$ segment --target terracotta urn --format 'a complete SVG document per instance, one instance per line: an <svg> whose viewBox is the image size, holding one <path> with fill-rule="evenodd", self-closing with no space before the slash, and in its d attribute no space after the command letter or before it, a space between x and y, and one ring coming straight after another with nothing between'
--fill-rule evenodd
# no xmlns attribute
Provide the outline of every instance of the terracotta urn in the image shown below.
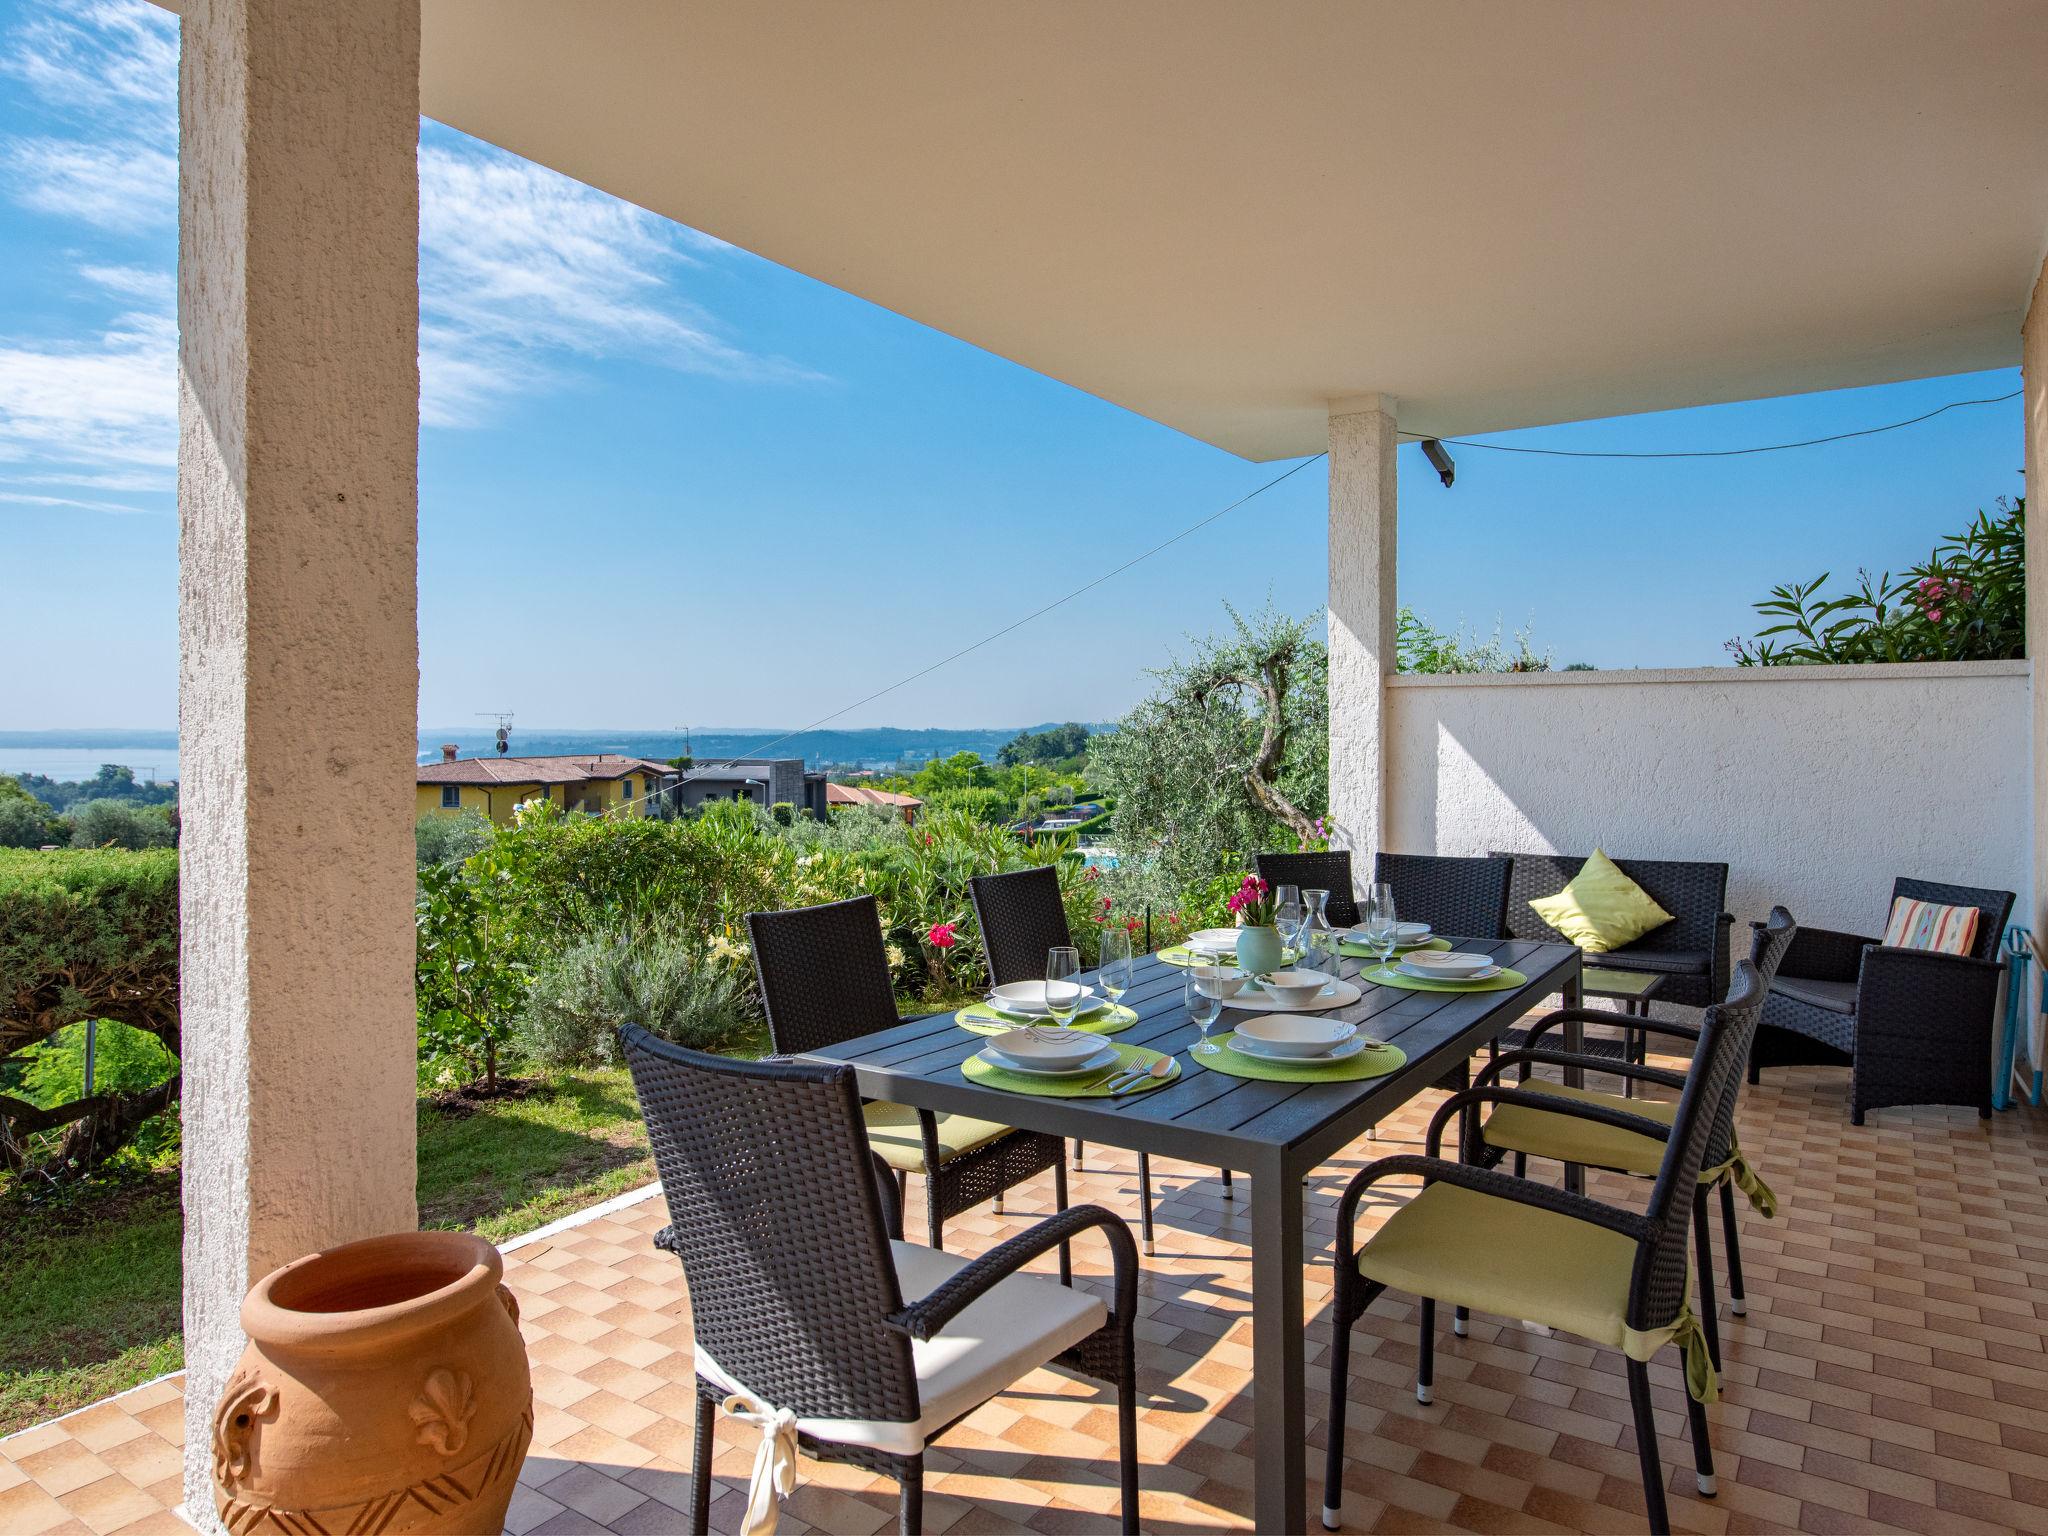
<svg viewBox="0 0 2048 1536"><path fill-rule="evenodd" d="M533 1421L529 1369L512 1293L502 1285L503 1259L492 1245L466 1233L416 1232L377 1237L309 1255L272 1272L249 1291L240 1312L249 1342L218 1403L212 1429L212 1471L217 1512L229 1531L264 1529L366 1533L499 1532L531 1435Z"/></svg>

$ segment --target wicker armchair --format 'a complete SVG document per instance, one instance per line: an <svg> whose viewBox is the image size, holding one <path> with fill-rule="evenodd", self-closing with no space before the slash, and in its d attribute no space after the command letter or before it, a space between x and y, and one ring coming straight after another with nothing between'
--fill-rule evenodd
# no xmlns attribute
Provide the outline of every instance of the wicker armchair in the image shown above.
<svg viewBox="0 0 2048 1536"><path fill-rule="evenodd" d="M1512 1152L1516 1177L1523 1177L1529 1155L1649 1178L1660 1172L1666 1149L1665 1139L1542 1109L1503 1106L1477 1124L1468 1112L1461 1137L1467 1161L1490 1167ZM1737 1074L1717 1105L1693 1208L1701 1316L1712 1360L1719 1367L1718 1311L1713 1290L1709 1197L1719 1188L1732 1313L1746 1313L1734 1193L1739 1187L1764 1217L1775 1215L1775 1198L1737 1143L1734 1123L1741 1081ZM1519 1069L1520 1087L1566 1101L1595 1103L1670 1123L1676 1103L1566 1087L1531 1077L1531 1066L1577 1067L1620 1076L1623 1080L1683 1089L1687 1073L1548 1048L1542 1038L1552 1029L1574 1019L1583 1022L1612 1017L1585 1010L1555 1010L1528 1031L1529 1048L1512 1052L1486 1066L1474 1086L1489 1086L1511 1067ZM1766 923L1753 924L1751 962L1767 990L1798 930L1788 910L1777 906ZM1645 1019L1639 1022L1644 1030L1687 1042L1688 1049L1697 1050L1698 1027ZM1465 1332L1461 1308L1453 1331Z"/></svg>
<svg viewBox="0 0 2048 1536"><path fill-rule="evenodd" d="M758 980L775 1051L796 1056L898 1024L876 899L869 896L812 907L747 915ZM897 1172L899 1195L906 1191L909 1172L924 1176L929 1243L942 1249L943 1222L1050 1168L1054 1172L1056 1206L1066 1208L1067 1191L1061 1138L963 1116L876 1102L864 1109L871 1146ZM1066 1274L1067 1254L1061 1248L1062 1274Z"/></svg>
<svg viewBox="0 0 2048 1536"><path fill-rule="evenodd" d="M972 877L968 885L988 962L991 986L1045 978L1048 950L1073 944L1055 869L1048 865L1008 873ZM1149 1257L1157 1252L1148 1153L1138 1153L1141 1232L1144 1251ZM1081 1169L1085 1144L1077 1139L1072 1146L1073 1167ZM1234 1197L1230 1170L1220 1170L1226 1198Z"/></svg>
<svg viewBox="0 0 2048 1536"><path fill-rule="evenodd" d="M1810 1064L1851 1066L1851 1121L1860 1126L1871 1109L1916 1103L1975 1107L1984 1119L1992 1113L1990 1060L2001 969L1997 957L2014 893L1902 878L1895 881L1892 897L1978 908L1981 915L1972 953L1967 957L1883 946L1878 939L1820 929L1801 929L1772 987L1749 1063L1749 1082L1758 1082L1761 1068Z"/></svg>
<svg viewBox="0 0 2048 1536"><path fill-rule="evenodd" d="M654 1241L685 1264L694 1337L696 1385L692 1531L708 1530L714 1418L721 1401L773 1430L780 1411L792 1414L798 1447L819 1459L848 1462L899 1480L901 1531L920 1529L925 1448L932 1440L1032 1369L1051 1363L1107 1383L1117 1389L1123 1530L1137 1531L1135 1335L1137 1258L1125 1223L1095 1206L1067 1209L970 1262L898 1240L902 1213L886 1169L874 1167L853 1070L841 1064L735 1060L692 1052L627 1025L620 1036L645 1118L671 1221ZM1113 1301L1020 1271L1026 1263L1091 1228L1100 1228L1111 1246ZM757 1462L750 1502L772 1498L773 1459Z"/></svg>
<svg viewBox="0 0 2048 1536"><path fill-rule="evenodd" d="M1503 859L1381 853L1375 856L1374 879L1393 887L1398 916L1405 921L1427 922L1435 933L1454 938L1498 940L1510 937L1506 915L1513 866Z"/></svg>
<svg viewBox="0 0 2048 1536"><path fill-rule="evenodd" d="M1729 999L1706 1010L1697 1057L1669 1125L1605 1105L1576 1103L1570 1112L1590 1121L1667 1140L1660 1170L1642 1214L1438 1155L1446 1124L1480 1103L1550 1109L1557 1101L1518 1087L1473 1088L1448 1100L1429 1127L1426 1156L1395 1156L1371 1162L1350 1184L1340 1204L1333 1276L1333 1318L1324 1525L1337 1529L1341 1502L1350 1339L1355 1321L1383 1291L1396 1287L1421 1297L1417 1397L1426 1404L1432 1397L1435 1309L1439 1299L1559 1328L1623 1351L1649 1523L1654 1532L1670 1531L1646 1362L1666 1343L1678 1344L1685 1356L1689 1426L1699 1490L1709 1497L1716 1490L1704 1403L1718 1395L1716 1375L1688 1295L1689 1235L1694 1198L1720 1101L1740 1069L1765 994L1760 976L1744 960ZM1360 1248L1353 1230L1360 1200L1382 1179L1420 1176L1425 1185Z"/></svg>
<svg viewBox="0 0 2048 1536"><path fill-rule="evenodd" d="M1331 924L1337 927L1351 927L1360 920L1353 883L1351 853L1345 849L1325 852L1258 853L1254 861L1259 877L1275 887L1289 883L1301 890L1324 889L1330 893L1325 911Z"/></svg>
<svg viewBox="0 0 2048 1536"><path fill-rule="evenodd" d="M1602 968L1663 974L1667 978L1658 1001L1704 1008L1726 997L1729 987L1729 934L1734 918L1725 910L1728 867L1725 863L1615 859L1617 866L1675 918L1626 946L1599 954L1596 963ZM1528 902L1556 894L1577 875L1587 856L1494 852L1492 857L1513 861L1507 917L1510 936L1524 940L1571 942L1537 916Z"/></svg>

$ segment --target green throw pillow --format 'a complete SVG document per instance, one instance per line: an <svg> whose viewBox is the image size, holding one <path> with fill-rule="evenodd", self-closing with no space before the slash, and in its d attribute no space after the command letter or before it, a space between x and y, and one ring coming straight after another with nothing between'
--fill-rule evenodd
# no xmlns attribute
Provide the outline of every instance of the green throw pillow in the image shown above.
<svg viewBox="0 0 2048 1536"><path fill-rule="evenodd" d="M1674 918L1600 850L1596 849L1572 881L1554 896L1530 901L1531 908L1547 923L1586 952L1601 953L1620 948Z"/></svg>

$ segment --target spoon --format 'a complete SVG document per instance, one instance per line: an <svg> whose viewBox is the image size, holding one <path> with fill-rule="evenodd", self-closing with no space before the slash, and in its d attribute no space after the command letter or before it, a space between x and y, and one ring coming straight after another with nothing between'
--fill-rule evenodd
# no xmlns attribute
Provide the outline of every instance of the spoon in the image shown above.
<svg viewBox="0 0 2048 1536"><path fill-rule="evenodd" d="M1163 1055L1148 1069L1134 1075L1127 1081L1112 1090L1112 1096L1118 1096L1133 1091L1149 1078L1165 1078L1173 1071L1174 1059L1171 1055Z"/></svg>

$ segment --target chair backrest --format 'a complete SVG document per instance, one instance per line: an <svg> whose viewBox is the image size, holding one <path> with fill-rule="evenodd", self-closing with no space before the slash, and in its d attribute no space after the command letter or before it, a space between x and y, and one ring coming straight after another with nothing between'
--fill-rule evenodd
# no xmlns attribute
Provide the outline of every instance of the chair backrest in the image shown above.
<svg viewBox="0 0 2048 1536"><path fill-rule="evenodd" d="M1783 958L1797 933L1797 925L1789 911L1781 905L1773 907L1766 922L1753 925L1750 964L1755 967L1762 986L1767 991L1775 978ZM1703 1166L1714 1167L1726 1161L1735 1147L1734 1120L1743 1085L1743 1071L1731 1075L1713 1114L1714 1125ZM1745 1046L1742 1060L1746 1062L1749 1048Z"/></svg>
<svg viewBox="0 0 2048 1536"><path fill-rule="evenodd" d="M2015 899L2014 893L1989 889L1965 887L1902 877L1894 881L1893 903L1902 898L1951 906L1976 906L1981 914L1972 950L1973 958L1996 961L2003 940L2007 919ZM1888 908L1884 922L1888 925L1890 913Z"/></svg>
<svg viewBox="0 0 2048 1536"><path fill-rule="evenodd" d="M1704 1010L1700 1040L1677 1107L1664 1158L1645 1210L1649 1228L1636 1257L1627 1322L1637 1329L1668 1326L1687 1302L1693 1205L1699 1172L1705 1166L1719 1108L1734 1076L1740 1073L1747 1058L1766 992L1756 966L1747 958L1737 964L1730 996Z"/></svg>
<svg viewBox="0 0 2048 1536"><path fill-rule="evenodd" d="M1675 918L1626 946L1629 950L1711 952L1723 943L1719 920L1725 908L1729 867L1726 863L1614 859L1616 865ZM1536 915L1529 901L1556 894L1578 874L1587 855L1495 852L1490 856L1512 861L1507 921L1510 936L1525 940L1570 942Z"/></svg>
<svg viewBox="0 0 2048 1536"><path fill-rule="evenodd" d="M747 918L759 984L774 1049L780 1054L800 1054L892 1026L899 1022L875 897L865 896L834 903L782 911L749 913Z"/></svg>
<svg viewBox="0 0 2048 1536"><path fill-rule="evenodd" d="M620 1032L669 1210L672 1242L685 1267L695 1342L729 1376L768 1403L807 1416L905 1423L920 1417L919 1397L908 1338L883 1321L903 1305L851 1067L840 1064L736 1060L690 1051L629 1025Z"/></svg>
<svg viewBox="0 0 2048 1536"><path fill-rule="evenodd" d="M1506 916L1513 865L1506 859L1381 853L1375 856L1375 880L1392 885L1399 919L1429 923L1436 933L1450 937L1495 940L1510 938Z"/></svg>
<svg viewBox="0 0 2048 1536"><path fill-rule="evenodd" d="M1354 892L1351 855L1348 850L1332 850L1327 852L1261 853L1255 855L1255 867L1260 878L1275 887L1289 883L1301 890L1326 889L1331 893L1325 911L1332 926L1351 927L1360 920Z"/></svg>
<svg viewBox="0 0 2048 1536"><path fill-rule="evenodd" d="M968 885L989 966L991 986L1045 978L1048 950L1073 944L1055 868L1048 864L1008 873L972 877Z"/></svg>

